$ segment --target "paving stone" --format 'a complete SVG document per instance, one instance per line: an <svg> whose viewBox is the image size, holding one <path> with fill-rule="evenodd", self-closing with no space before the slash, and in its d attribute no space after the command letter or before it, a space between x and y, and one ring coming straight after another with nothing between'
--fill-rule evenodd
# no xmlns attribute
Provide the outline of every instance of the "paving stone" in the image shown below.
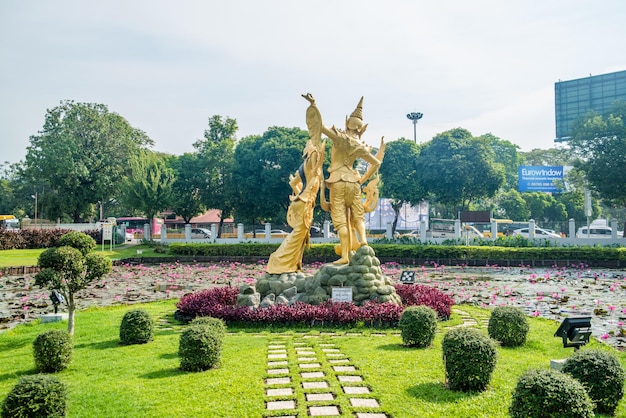
<svg viewBox="0 0 626 418"><path fill-rule="evenodd" d="M281 345L277 344L278 345L269 345L268 348L269 350L276 349L284 349L286 348L285 345Z"/></svg>
<svg viewBox="0 0 626 418"><path fill-rule="evenodd" d="M333 366L333 369L337 372L345 372L354 371L357 369L353 366Z"/></svg>
<svg viewBox="0 0 626 418"><path fill-rule="evenodd" d="M288 362L286 361L272 361L268 362L268 367L272 367L279 366L288 365Z"/></svg>
<svg viewBox="0 0 626 418"><path fill-rule="evenodd" d="M345 359L332 359L328 361L328 362L332 364L349 363L349 361L346 357Z"/></svg>
<svg viewBox="0 0 626 418"><path fill-rule="evenodd" d="M344 357L346 356L342 353L327 353L326 356L330 358L333 358Z"/></svg>
<svg viewBox="0 0 626 418"><path fill-rule="evenodd" d="M300 366L299 367L303 369L319 368L321 367L320 363L303 363L298 365Z"/></svg>
<svg viewBox="0 0 626 418"><path fill-rule="evenodd" d="M309 407L309 415L314 416L338 416L340 415L338 406L311 406L313 407Z"/></svg>
<svg viewBox="0 0 626 418"><path fill-rule="evenodd" d="M376 333L374 334L370 334L370 336L379 337L386 337L387 335L388 334Z"/></svg>
<svg viewBox="0 0 626 418"><path fill-rule="evenodd" d="M296 346L300 346L305 345L308 343L302 342L294 342L293 345Z"/></svg>
<svg viewBox="0 0 626 418"><path fill-rule="evenodd" d="M287 374L289 373L289 369L287 368L281 368L277 369L269 369L267 370L267 374L275 375L278 374Z"/></svg>
<svg viewBox="0 0 626 418"><path fill-rule="evenodd" d="M298 360L298 362L312 362L317 361L317 358L315 357L299 357Z"/></svg>
<svg viewBox="0 0 626 418"><path fill-rule="evenodd" d="M376 399L368 398L349 398L351 406L356 407L370 407L372 408L379 407L379 403Z"/></svg>
<svg viewBox="0 0 626 418"><path fill-rule="evenodd" d="M388 416L386 414L382 413L357 413L356 416L358 418L388 418Z"/></svg>
<svg viewBox="0 0 626 418"><path fill-rule="evenodd" d="M295 401L291 400L287 400L289 401L273 401L267 402L267 410L271 410L290 409L295 409Z"/></svg>
<svg viewBox="0 0 626 418"><path fill-rule="evenodd" d="M368 387L364 386L344 386L343 389L344 393L349 394L366 394L370 393L370 389Z"/></svg>
<svg viewBox="0 0 626 418"><path fill-rule="evenodd" d="M362 382L363 380L361 376L350 376L352 375L342 376L337 376L337 377L340 382Z"/></svg>
<svg viewBox="0 0 626 418"><path fill-rule="evenodd" d="M282 377L280 378L270 378L266 379L266 385L271 385L286 384L291 383L291 378L289 377Z"/></svg>
<svg viewBox="0 0 626 418"><path fill-rule="evenodd" d="M320 343L319 346L322 347L332 347L336 344L332 343Z"/></svg>
<svg viewBox="0 0 626 418"><path fill-rule="evenodd" d="M300 356L314 356L316 355L315 352L311 351L297 351L296 354Z"/></svg>
<svg viewBox="0 0 626 418"><path fill-rule="evenodd" d="M335 348L326 348L322 349L322 352L327 353L335 353L340 351L339 349Z"/></svg>
<svg viewBox="0 0 626 418"><path fill-rule="evenodd" d="M293 393L293 388L279 388L277 389L267 389L266 391L266 395L269 396L285 396L292 395Z"/></svg>
<svg viewBox="0 0 626 418"><path fill-rule="evenodd" d="M323 378L324 376L324 372L320 372L322 371L318 372L305 372L301 373L301 377L304 378Z"/></svg>
<svg viewBox="0 0 626 418"><path fill-rule="evenodd" d="M301 338L306 339L314 339L319 338L319 335L305 335Z"/></svg>
<svg viewBox="0 0 626 418"><path fill-rule="evenodd" d="M310 382L302 382L302 385L303 389L315 389L328 388L329 384L325 381L314 381Z"/></svg>
<svg viewBox="0 0 626 418"><path fill-rule="evenodd" d="M285 353L286 355L287 351L284 349L281 349L277 350L268 350L268 354L278 354Z"/></svg>
<svg viewBox="0 0 626 418"><path fill-rule="evenodd" d="M287 354L268 354L268 358L271 359L283 359L287 358Z"/></svg>
<svg viewBox="0 0 626 418"><path fill-rule="evenodd" d="M316 401L327 401L334 400L334 395L331 393L309 393L305 395L307 401L311 402Z"/></svg>

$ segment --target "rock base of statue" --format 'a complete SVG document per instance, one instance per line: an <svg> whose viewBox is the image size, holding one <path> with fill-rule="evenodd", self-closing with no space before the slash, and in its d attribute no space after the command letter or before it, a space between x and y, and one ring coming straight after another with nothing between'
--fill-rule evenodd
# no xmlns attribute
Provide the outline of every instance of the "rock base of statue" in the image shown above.
<svg viewBox="0 0 626 418"><path fill-rule="evenodd" d="M389 302L401 305L401 299L397 294L390 278L384 275L380 266L380 262L371 247L364 246L358 249L348 265L326 264L312 276L301 273L268 274L257 280L256 285L245 285L241 287L237 302L239 306L266 307L278 304L290 305L299 302L317 305L332 298L332 288L352 288L352 300L355 305L364 305L367 301Z"/></svg>

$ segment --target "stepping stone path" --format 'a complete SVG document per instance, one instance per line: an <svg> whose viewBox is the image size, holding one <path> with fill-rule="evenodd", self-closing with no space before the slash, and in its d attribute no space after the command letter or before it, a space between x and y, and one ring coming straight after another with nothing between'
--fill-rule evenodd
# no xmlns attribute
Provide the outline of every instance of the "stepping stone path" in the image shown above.
<svg viewBox="0 0 626 418"><path fill-rule="evenodd" d="M374 412L380 405L359 371L359 368L328 339L332 334L317 336L276 336L268 342L267 375L264 380L266 400L266 417L287 418L302 416L302 401L306 410L306 416L319 417L349 416L359 418L390 418L386 413Z"/></svg>

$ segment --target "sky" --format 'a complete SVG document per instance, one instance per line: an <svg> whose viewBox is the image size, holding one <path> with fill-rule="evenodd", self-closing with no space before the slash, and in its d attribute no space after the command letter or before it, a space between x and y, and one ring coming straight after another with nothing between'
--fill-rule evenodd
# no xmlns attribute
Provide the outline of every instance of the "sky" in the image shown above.
<svg viewBox="0 0 626 418"><path fill-rule="evenodd" d="M305 113L308 103L299 95L313 93L325 124L341 126L364 95L363 118L369 125L363 139L374 146L403 137L413 139L413 126L406 113L423 112L417 126L417 141L422 144L441 132L460 127L477 136L489 133L518 145L521 151L554 148L554 82L626 70L626 3L622 0L589 1L573 0L473 0L422 1L414 0L219 1L207 0L99 0L2 0L0 6L0 162L17 162L25 158L30 136L42 131L46 111L66 100L88 103L102 103L154 140L154 150L178 155L193 151L193 143L202 136L213 114L238 120L237 138L262 134L271 126L306 128Z"/></svg>

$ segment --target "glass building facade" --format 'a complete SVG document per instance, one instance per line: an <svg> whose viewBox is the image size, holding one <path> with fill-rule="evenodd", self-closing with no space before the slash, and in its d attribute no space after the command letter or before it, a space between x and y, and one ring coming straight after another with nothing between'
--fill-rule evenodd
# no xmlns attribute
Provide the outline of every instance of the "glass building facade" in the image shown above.
<svg viewBox="0 0 626 418"><path fill-rule="evenodd" d="M555 102L556 142L566 141L569 136L568 131L571 125L578 117L584 116L590 109L602 114L609 110L616 101L626 101L626 71L611 73L567 81L560 81L555 83Z"/></svg>

